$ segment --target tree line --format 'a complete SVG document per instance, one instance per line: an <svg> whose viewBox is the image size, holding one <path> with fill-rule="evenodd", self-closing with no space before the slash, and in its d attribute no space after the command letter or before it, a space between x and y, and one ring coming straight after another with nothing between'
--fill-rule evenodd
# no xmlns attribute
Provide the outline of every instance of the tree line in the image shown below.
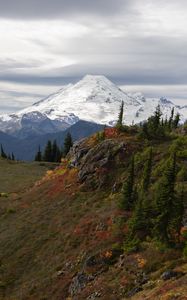
<svg viewBox="0 0 187 300"><path fill-rule="evenodd" d="M73 142L72 137L70 133L67 133L66 138L65 136L64 144L62 149L58 146L56 140L53 141L49 140L48 141L43 152L41 150L40 145L37 152L35 156L35 161L55 162L60 162L62 157L65 157L69 151L72 146L73 146Z"/></svg>
<svg viewBox="0 0 187 300"><path fill-rule="evenodd" d="M14 153L12 152L11 154L7 154L4 149L2 143L1 146L1 151L0 156L2 159L6 159L14 161L15 159Z"/></svg>

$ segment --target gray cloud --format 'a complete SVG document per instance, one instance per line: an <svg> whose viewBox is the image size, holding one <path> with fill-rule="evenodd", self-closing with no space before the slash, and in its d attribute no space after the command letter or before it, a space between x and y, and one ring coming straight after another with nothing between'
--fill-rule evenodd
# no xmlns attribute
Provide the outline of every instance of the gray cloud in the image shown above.
<svg viewBox="0 0 187 300"><path fill-rule="evenodd" d="M37 95L47 95L46 91L48 87L55 89L70 82L75 82L86 74L103 74L118 84L133 86L147 86L148 95L161 95L158 89L167 97L167 90L170 97L173 92L176 98L185 99L187 89L182 87L187 84L187 67L186 63L187 57L187 0L161 0L154 1L150 0L97 0L93 1L87 0L5 0L0 0L0 36L1 44L0 55L0 86L5 82L14 85L22 85L23 93L19 90L20 95L7 91L0 95L0 102L5 100L13 105L13 100L8 100L11 96L19 106L33 98L33 103ZM36 93L30 89L29 95L26 95L25 88L28 84L31 88L41 86L40 91Z"/></svg>
<svg viewBox="0 0 187 300"><path fill-rule="evenodd" d="M55 18L81 15L87 14L92 15L96 14L100 16L110 16L119 13L121 9L125 7L129 9L129 3L132 1L126 0L96 0L92 1L88 0L35 0L5 0L7 1L1 0L0 3L0 16L7 18L22 18L20 19L30 18L34 19L41 18Z"/></svg>

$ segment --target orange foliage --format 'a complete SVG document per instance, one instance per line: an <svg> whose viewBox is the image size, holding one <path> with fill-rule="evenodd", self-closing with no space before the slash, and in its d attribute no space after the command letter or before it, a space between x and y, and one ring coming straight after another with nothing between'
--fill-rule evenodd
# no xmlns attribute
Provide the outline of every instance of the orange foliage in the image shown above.
<svg viewBox="0 0 187 300"><path fill-rule="evenodd" d="M185 227L182 227L180 231L181 239L183 241L187 240L187 227L183 226Z"/></svg>
<svg viewBox="0 0 187 300"><path fill-rule="evenodd" d="M118 137L119 133L117 128L105 128L104 133L106 138L114 138Z"/></svg>
<svg viewBox="0 0 187 300"><path fill-rule="evenodd" d="M103 256L106 258L111 258L113 254L111 250L109 250L105 252Z"/></svg>
<svg viewBox="0 0 187 300"><path fill-rule="evenodd" d="M140 268L144 268L144 266L145 266L147 262L146 259L145 259L138 254L136 254L135 257L137 261L139 269Z"/></svg>

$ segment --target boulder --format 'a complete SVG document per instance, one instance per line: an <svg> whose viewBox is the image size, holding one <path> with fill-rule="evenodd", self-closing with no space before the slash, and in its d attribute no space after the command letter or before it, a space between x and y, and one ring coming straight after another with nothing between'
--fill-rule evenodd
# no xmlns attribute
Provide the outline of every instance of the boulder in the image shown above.
<svg viewBox="0 0 187 300"><path fill-rule="evenodd" d="M88 283L94 279L94 277L83 272L79 272L73 279L70 285L69 289L69 293L71 297L75 295L83 289L85 288Z"/></svg>
<svg viewBox="0 0 187 300"><path fill-rule="evenodd" d="M165 271L161 276L161 279L165 281L173 278L180 277L184 274L181 272L179 272L171 270L169 270Z"/></svg>

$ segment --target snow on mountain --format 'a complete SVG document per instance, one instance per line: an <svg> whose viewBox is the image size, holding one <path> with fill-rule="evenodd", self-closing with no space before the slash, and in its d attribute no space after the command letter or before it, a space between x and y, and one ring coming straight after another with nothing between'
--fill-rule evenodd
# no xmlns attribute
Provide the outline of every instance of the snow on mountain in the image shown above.
<svg viewBox="0 0 187 300"><path fill-rule="evenodd" d="M124 101L124 123L129 124L134 123L138 123L145 120L154 112L157 105L159 104L164 116L169 116L172 108L175 107L175 112L179 112L183 122L187 117L187 106L182 107L176 106L170 101L165 98L157 99L147 99L140 93L130 94L123 91L116 85L103 76L86 75L84 78L75 84L69 84L64 88L27 108L22 110L15 114L0 116L0 130L12 134L27 127L26 132L28 133L29 129L35 132L37 127L37 132L49 132L63 130L74 124L79 120L83 120L101 124L114 125L117 119L121 102Z"/></svg>
<svg viewBox="0 0 187 300"><path fill-rule="evenodd" d="M141 104L138 100L138 95L136 98L129 96L118 87L110 81L104 76L94 76L88 75L74 85L70 85L65 88L60 90L55 94L50 96L28 108L25 109L18 114L20 115L37 110L45 114L52 120L64 120L71 125L77 121L76 116L80 119L98 123L107 124L113 124L116 120L119 111L119 107L122 100L124 101L125 107L130 108L131 111Z"/></svg>

